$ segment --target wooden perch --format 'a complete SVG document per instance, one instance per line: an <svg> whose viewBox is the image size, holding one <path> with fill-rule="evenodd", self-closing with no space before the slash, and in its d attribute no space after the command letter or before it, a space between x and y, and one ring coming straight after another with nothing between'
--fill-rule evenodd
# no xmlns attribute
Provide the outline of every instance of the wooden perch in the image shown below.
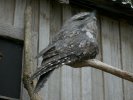
<svg viewBox="0 0 133 100"><path fill-rule="evenodd" d="M108 73L112 74L116 76L124 79L129 81L133 82L133 73L132 73L125 71L122 70L107 64L95 59L93 59L89 60L80 62L77 62L73 64L70 64L70 66L73 66L75 68L88 67L88 66L94 68L99 69Z"/></svg>
<svg viewBox="0 0 133 100"><path fill-rule="evenodd" d="M34 89L34 81L32 82L30 81L30 77L33 71L33 61L32 52L33 54L31 47L32 49L32 41L31 43L32 36L31 25L32 17L32 13L31 8L32 7L28 6L25 11L25 31L24 46L24 63L23 76L23 80L24 86L28 92L29 96L30 96L30 100L40 100L40 96L37 94L35 94L33 93Z"/></svg>

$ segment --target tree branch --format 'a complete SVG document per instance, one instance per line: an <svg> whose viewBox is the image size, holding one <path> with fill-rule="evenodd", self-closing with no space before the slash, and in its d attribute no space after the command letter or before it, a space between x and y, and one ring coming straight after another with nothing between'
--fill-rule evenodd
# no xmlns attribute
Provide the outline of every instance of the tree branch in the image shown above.
<svg viewBox="0 0 133 100"><path fill-rule="evenodd" d="M32 47L32 41L31 43L32 36L31 25L32 17L32 13L31 6L28 6L25 11L25 32L24 47L24 63L23 76L23 80L24 86L27 90L30 97L30 100L40 100L40 96L37 94L35 94L33 93L35 85L34 87L34 81L31 82L30 77L33 71L33 64L34 66L33 61L32 53L33 53L31 49Z"/></svg>
<svg viewBox="0 0 133 100"><path fill-rule="evenodd" d="M118 77L122 78L129 81L133 82L133 73L132 73L125 71L122 70L107 64L95 59L93 59L89 60L80 62L75 62L74 64L70 64L70 66L73 66L75 68L88 67L88 66L94 68L101 70L114 75Z"/></svg>

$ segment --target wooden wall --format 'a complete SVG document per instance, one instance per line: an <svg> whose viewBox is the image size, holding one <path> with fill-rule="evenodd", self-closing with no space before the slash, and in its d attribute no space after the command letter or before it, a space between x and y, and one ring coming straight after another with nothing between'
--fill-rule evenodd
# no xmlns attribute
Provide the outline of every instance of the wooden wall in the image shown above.
<svg viewBox="0 0 133 100"><path fill-rule="evenodd" d="M54 72L49 79L45 86L40 92L41 96L42 96L42 100L133 100L133 83L126 81L114 76L96 69L90 68L75 69L68 66L64 66L54 71ZM106 63L128 71L133 73L133 38L132 40L133 34L133 26L121 20L121 21L101 16L98 19L98 39L100 48L100 52L97 59L101 60ZM54 36L59 30L65 20L69 18L73 15L79 12L88 10L84 9L76 8L68 5L64 5L51 0L32 0L31 4L33 9L32 24L33 35L32 38L34 57L44 48L48 45L49 41L51 41ZM6 23L13 26L23 29L24 27L24 12L25 8L29 1L30 0L0 0L0 23ZM29 97L27 95L26 90L22 89L22 100L29 100ZM37 62L35 59L34 63L35 67L41 63L41 57Z"/></svg>

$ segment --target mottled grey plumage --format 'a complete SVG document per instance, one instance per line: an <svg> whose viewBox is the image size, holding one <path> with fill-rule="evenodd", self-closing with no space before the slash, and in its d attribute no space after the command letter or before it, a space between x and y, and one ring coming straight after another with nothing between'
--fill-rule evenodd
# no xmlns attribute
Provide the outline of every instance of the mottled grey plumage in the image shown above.
<svg viewBox="0 0 133 100"><path fill-rule="evenodd" d="M31 78L32 79L36 78L39 76L40 76L35 89L35 92L38 92L43 86L43 85L47 80L47 79L53 71L55 69L65 64L67 65L68 64L78 61L95 58L98 53L98 47L96 39L97 29L95 13L93 11L92 13L86 12L82 12L84 13L80 13L74 16L67 21L66 22L58 33L55 37L52 42L49 43L48 47L41 51L39 55L37 57L43 56L43 60L41 64L41 67L38 68Z"/></svg>

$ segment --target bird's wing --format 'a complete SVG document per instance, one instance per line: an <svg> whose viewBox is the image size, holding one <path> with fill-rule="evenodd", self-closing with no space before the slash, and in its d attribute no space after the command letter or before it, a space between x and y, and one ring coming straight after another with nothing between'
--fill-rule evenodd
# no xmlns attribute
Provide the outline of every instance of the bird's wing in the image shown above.
<svg viewBox="0 0 133 100"><path fill-rule="evenodd" d="M32 80L37 77L47 73L48 72L54 69L59 67L61 65L67 64L71 62L73 62L78 59L74 54L72 55L66 55L68 56L64 55L59 55L52 58L46 63L45 61L42 61L41 68L40 66L32 76L31 79Z"/></svg>
<svg viewBox="0 0 133 100"><path fill-rule="evenodd" d="M36 57L37 58L38 58L46 54L51 51L55 48L55 45L53 44L51 45L49 45L39 53Z"/></svg>
<svg viewBox="0 0 133 100"><path fill-rule="evenodd" d="M31 78L31 80L32 80L37 77L40 76L35 88L34 92L38 92L44 85L44 84L47 80L48 78L54 70L54 69L58 68L63 65L66 64L72 63L70 62L72 61L73 62L78 59L75 55L70 55L66 56L62 55L59 56L60 55L56 56L55 57L53 60L52 59L47 63L43 62L42 63L41 67L38 68ZM55 59L56 57L56 60L54 60Z"/></svg>

